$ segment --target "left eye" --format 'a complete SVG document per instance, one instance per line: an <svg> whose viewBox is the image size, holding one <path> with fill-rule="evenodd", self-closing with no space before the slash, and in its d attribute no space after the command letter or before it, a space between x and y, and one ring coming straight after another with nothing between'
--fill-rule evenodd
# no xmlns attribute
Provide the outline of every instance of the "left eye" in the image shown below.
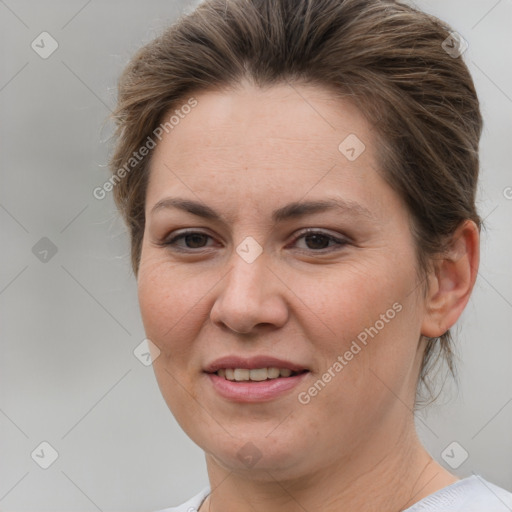
<svg viewBox="0 0 512 512"><path fill-rule="evenodd" d="M293 240L292 245L296 245L299 250L316 252L346 245L346 241L325 233L317 231L308 231L300 235ZM163 244L174 247L178 250L187 250L202 249L208 247L208 241L214 239L209 235L202 232L192 231L180 233ZM297 243L302 241L304 246L300 247Z"/></svg>
<svg viewBox="0 0 512 512"><path fill-rule="evenodd" d="M299 248L302 250L312 250L316 251L321 250L332 248L333 246L329 246L331 243L335 246L341 247L347 243L346 241L337 238L333 236L322 232L314 231L309 231L304 233L295 239L293 243L297 243L300 239L304 241L306 246L305 248Z"/></svg>

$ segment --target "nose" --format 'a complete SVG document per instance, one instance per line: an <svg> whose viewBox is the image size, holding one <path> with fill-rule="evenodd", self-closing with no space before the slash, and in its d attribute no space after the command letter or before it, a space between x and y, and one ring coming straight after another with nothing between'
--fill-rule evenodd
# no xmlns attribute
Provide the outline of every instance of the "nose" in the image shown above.
<svg viewBox="0 0 512 512"><path fill-rule="evenodd" d="M240 334L256 333L262 329L280 328L287 323L289 311L285 295L287 289L285 285L268 266L267 259L263 253L254 262L248 263L236 253L233 253L231 269L222 281L210 313L210 318L214 324L224 329L228 329Z"/></svg>

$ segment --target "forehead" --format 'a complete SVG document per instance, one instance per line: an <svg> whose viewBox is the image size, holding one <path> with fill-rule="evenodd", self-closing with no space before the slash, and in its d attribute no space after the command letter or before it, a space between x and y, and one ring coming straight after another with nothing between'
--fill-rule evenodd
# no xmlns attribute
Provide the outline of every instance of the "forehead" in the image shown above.
<svg viewBox="0 0 512 512"><path fill-rule="evenodd" d="M202 92L194 95L197 105L186 114L182 114L178 123L169 132L164 134L153 155L147 201L149 207L160 199L163 190L185 192L199 196L212 195L245 197L249 201L267 200L271 194L295 201L309 192L321 193L331 189L348 190L352 196L368 194L372 187L382 186L381 179L376 172L377 165L374 137L363 115L349 102L336 97L331 91L312 85L282 84L263 89L249 84L244 84L230 90ZM168 118L178 109L179 104L163 118ZM379 194L375 194L375 201L379 201Z"/></svg>
<svg viewBox="0 0 512 512"><path fill-rule="evenodd" d="M366 121L357 109L348 101L342 100L326 89L310 85L279 84L264 89L245 83L234 88L218 91L208 91L193 95L198 103L170 132L165 143L160 145L179 149L178 157L189 157L213 150L220 155L229 150L230 160L235 158L234 148L238 147L260 155L269 146L276 150L305 144L308 149L316 150L314 156L319 156L327 152L331 156L339 156L338 145L348 134L355 134L370 145L370 135Z"/></svg>

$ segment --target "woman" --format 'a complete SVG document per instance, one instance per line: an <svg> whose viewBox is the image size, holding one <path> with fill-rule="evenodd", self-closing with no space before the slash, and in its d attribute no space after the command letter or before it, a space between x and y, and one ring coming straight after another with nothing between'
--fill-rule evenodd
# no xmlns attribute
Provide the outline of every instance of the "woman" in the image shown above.
<svg viewBox="0 0 512 512"><path fill-rule="evenodd" d="M111 162L115 198L130 230L142 319L152 347L156 377L167 404L186 433L205 451L210 486L175 511L438 511L504 511L512 508L512 494L476 476L460 480L432 459L416 435L413 413L421 383L427 384L433 356L442 354L451 369L451 329L468 302L478 270L480 219L475 209L481 117L473 82L460 56L461 43L442 22L392 0L209 0L138 52L119 81L117 146Z"/></svg>

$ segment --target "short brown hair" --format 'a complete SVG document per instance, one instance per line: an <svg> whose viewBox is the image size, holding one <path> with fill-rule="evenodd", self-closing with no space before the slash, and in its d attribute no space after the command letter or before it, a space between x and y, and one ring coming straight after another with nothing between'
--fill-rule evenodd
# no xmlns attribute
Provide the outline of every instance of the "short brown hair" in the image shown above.
<svg viewBox="0 0 512 512"><path fill-rule="evenodd" d="M390 0L206 0L193 12L183 16L160 36L138 51L122 74L118 88L116 147L109 164L114 175L141 148L171 109L177 107L194 93L237 84L247 78L261 87L279 83L304 83L326 87L356 104L371 124L379 140L379 153L383 175L405 202L411 214L420 270L425 274L433 261L432 257L444 250L444 243L464 220L472 219L480 229L481 222L474 205L479 167L478 150L482 121L473 81L463 60L447 53L443 44L452 30L440 20L399 2ZM137 274L145 223L144 207L151 153L130 167L113 189L115 201L129 228L133 271ZM450 335L448 331L439 338L427 339L419 380L431 391L426 377L441 354L453 374L453 357Z"/></svg>

